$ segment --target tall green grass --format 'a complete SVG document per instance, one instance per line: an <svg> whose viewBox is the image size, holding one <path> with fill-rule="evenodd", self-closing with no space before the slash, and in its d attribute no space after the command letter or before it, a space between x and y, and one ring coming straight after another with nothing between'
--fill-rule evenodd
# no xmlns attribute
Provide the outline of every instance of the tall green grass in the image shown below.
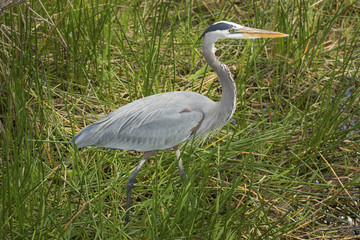
<svg viewBox="0 0 360 240"><path fill-rule="evenodd" d="M313 239L317 238L348 239L359 237L359 169L359 99L360 95L359 10L354 1L217 1L122 1L93 0L89 1L33 1L8 10L0 18L1 29L0 52L0 127L1 145L0 236L4 239L270 239ZM188 142L182 146L182 156L188 178L184 183L179 179L175 157L172 151L160 151L149 160L137 177L133 195L131 224L124 228L126 180L139 161L140 154L130 151L117 151L91 147L79 151L72 148L69 140L81 129L119 107L144 96L175 90L196 91L218 101L221 90L215 74L206 64L197 40L209 25L220 20L233 21L247 26L283 32L291 36L281 39L261 39L250 41L222 41L217 44L220 59L229 66L235 77L238 90L237 110L231 123L199 145Z"/></svg>

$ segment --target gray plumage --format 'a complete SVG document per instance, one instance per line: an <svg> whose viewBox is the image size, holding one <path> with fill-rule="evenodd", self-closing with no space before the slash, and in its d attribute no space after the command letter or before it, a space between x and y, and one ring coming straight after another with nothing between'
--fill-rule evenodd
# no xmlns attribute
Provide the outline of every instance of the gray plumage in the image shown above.
<svg viewBox="0 0 360 240"><path fill-rule="evenodd" d="M145 153L142 159L127 181L127 201L125 222L129 221L129 211L131 199L131 192L135 178L145 161L157 151L172 148L174 149L177 157L180 176L182 176L184 171L178 145L191 138L207 134L222 127L231 117L235 111L236 101L236 92L235 83L227 66L218 60L215 56L215 49L214 45L217 40L225 38L240 39L267 37L283 37L288 35L281 33L249 28L231 22L221 21L212 25L201 35L203 54L207 62L218 75L222 90L220 102L215 102L198 93L181 91L158 94L143 98L128 104L116 110L103 119L83 128L74 138L77 148L89 146L98 146L106 148L129 150L134 150Z"/></svg>
<svg viewBox="0 0 360 240"><path fill-rule="evenodd" d="M93 124L86 127L75 136L75 141L78 148L89 146L99 146L107 148L130 150L134 150L142 152L167 149L175 146L189 138L194 133L199 134L203 134L221 126L211 118L205 117L211 115L218 104L199 94L191 92L170 92L154 95L140 99L124 106L111 113L105 118ZM192 106L194 102L198 103L196 107ZM227 121L226 117L223 122ZM202 122L199 126L200 120Z"/></svg>

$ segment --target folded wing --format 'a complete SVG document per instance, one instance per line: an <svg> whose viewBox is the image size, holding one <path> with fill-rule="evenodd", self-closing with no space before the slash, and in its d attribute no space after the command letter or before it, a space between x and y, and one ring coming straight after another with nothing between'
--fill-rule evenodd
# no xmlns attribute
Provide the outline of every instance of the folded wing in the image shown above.
<svg viewBox="0 0 360 240"><path fill-rule="evenodd" d="M189 110L186 108L169 104L169 107L158 104L154 104L146 105L146 102L133 102L113 112L105 118L97 122L86 127L75 136L75 141L78 148L89 146L98 146L107 148L142 151L141 152L166 149L177 145L186 140L192 136L201 123L204 117L204 113L199 110Z"/></svg>

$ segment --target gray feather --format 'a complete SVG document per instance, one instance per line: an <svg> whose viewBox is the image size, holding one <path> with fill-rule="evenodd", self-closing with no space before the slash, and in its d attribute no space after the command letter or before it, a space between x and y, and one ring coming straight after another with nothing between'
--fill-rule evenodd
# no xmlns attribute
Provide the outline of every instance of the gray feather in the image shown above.
<svg viewBox="0 0 360 240"><path fill-rule="evenodd" d="M207 115L211 114L211 110L217 104L204 96L193 92L171 92L151 96L135 101L116 110L103 119L86 127L75 136L75 141L78 148L89 146L99 146L109 148L141 151L141 152L166 149L177 145L185 141L194 134L194 130ZM196 131L197 136L212 130L211 121L203 121ZM197 103L195 108L193 103Z"/></svg>

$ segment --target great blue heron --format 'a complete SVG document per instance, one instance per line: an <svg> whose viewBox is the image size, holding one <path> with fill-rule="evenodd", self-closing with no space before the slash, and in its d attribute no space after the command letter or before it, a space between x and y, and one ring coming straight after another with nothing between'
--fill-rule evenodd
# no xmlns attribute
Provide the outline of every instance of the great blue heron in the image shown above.
<svg viewBox="0 0 360 240"><path fill-rule="evenodd" d="M142 159L130 176L127 181L127 197L125 222L129 221L131 194L135 178L145 162L150 157L158 150L173 148L177 157L180 176L182 178L184 171L183 164L180 156L179 145L190 138L206 134L223 126L232 116L235 110L236 102L236 88L232 75L227 66L218 60L215 55L216 49L214 45L217 40L226 38L235 39L274 38L289 36L286 34L245 27L232 22L220 21L210 26L201 36L203 54L207 62L215 71L218 75L222 90L220 102L215 102L198 93L181 91L162 93L146 97L128 104L116 110L103 119L85 127L74 137L77 148L89 146L97 146L114 149L132 150L144 152Z"/></svg>

